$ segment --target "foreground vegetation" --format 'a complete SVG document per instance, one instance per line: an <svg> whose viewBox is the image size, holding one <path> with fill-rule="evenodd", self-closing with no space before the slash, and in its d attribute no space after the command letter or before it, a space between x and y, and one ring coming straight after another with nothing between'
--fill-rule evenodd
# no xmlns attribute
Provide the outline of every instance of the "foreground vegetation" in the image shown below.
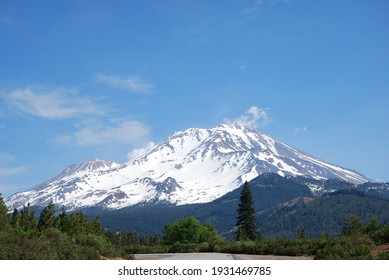
<svg viewBox="0 0 389 280"><path fill-rule="evenodd" d="M276 255L299 256L314 256L315 259L323 259L332 260L345 259L349 260L360 259L389 259L389 251L373 254L373 249L380 245L389 244L389 225L384 225L373 219L366 227L358 218L354 216L345 220L341 235L337 237L331 237L325 234L321 235L319 239L309 239L305 237L304 229L297 230L296 235L293 239L279 238L268 239L260 234L256 240L245 239L230 241L225 240L214 234L209 235L209 239L201 239L194 240L178 238L174 243L170 236L156 236L145 238L143 237L139 238L136 233L131 233L119 232L111 237L115 244L123 247L126 253L130 254L147 253L177 253L200 252L213 252L239 254ZM195 223L200 224L195 218L191 217L175 222L184 225L189 219ZM182 232L187 232L191 226L181 228ZM176 232L175 235L180 236L180 232ZM215 233L214 228L209 231ZM212 228L211 224L206 227Z"/></svg>
<svg viewBox="0 0 389 280"><path fill-rule="evenodd" d="M69 215L63 210L61 214L55 215L55 206L51 203L42 210L37 220L35 211L26 206L19 211L15 209L12 215L8 215L2 198L0 196L0 259L29 260L38 259L42 260L47 259L58 259L62 260L69 259L75 260L80 259L90 259L113 258L119 257L128 258L132 257L116 246L110 241L106 233L101 226L98 218L91 220L85 215L80 212L73 213Z"/></svg>
<svg viewBox="0 0 389 280"><path fill-rule="evenodd" d="M239 231L229 241L222 238L212 224L206 223L201 223L195 218L191 216L178 220L165 226L163 235L141 236L134 232L124 231L111 232L103 229L98 218L91 220L82 213L76 212L69 215L64 210L59 214L55 214L55 206L51 203L43 209L39 216L28 206L9 215L2 198L0 196L0 259L113 259L117 258L132 259L134 254L141 253L173 253L196 252L214 252L239 254L281 255L296 256L308 255L320 259L389 259L389 226L372 219L366 226L355 216L346 219L339 236L334 237L324 234L319 238L311 239L306 237L304 228L297 229L294 237L290 239L282 238L267 238L256 231L255 237L250 238L246 235L237 238ZM383 247L382 252L372 249Z"/></svg>

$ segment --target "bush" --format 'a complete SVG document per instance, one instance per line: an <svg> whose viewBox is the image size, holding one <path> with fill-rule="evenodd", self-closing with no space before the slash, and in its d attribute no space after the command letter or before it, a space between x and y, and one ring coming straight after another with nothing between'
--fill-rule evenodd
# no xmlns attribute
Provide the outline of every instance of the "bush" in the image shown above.
<svg viewBox="0 0 389 280"><path fill-rule="evenodd" d="M389 243L389 226L387 225L385 226L383 226L374 231L369 233L371 237L372 240L378 245L384 244L385 243Z"/></svg>
<svg viewBox="0 0 389 280"><path fill-rule="evenodd" d="M175 221L171 224L165 225L164 229L165 235L164 239L166 244L172 245L178 242L179 243L184 244L208 242L214 242L221 239L216 230L211 224L201 224L197 219L192 216L190 216L183 219Z"/></svg>
<svg viewBox="0 0 389 280"><path fill-rule="evenodd" d="M48 242L53 243L58 243L61 239L63 234L59 229L53 228L47 228L49 229L45 229L42 233L42 238L46 239Z"/></svg>
<svg viewBox="0 0 389 280"><path fill-rule="evenodd" d="M254 241L236 241L232 242L221 242L217 244L215 244L214 249L214 251L222 253L243 254L256 254L258 250L258 244Z"/></svg>
<svg viewBox="0 0 389 280"><path fill-rule="evenodd" d="M342 236L337 238L331 239L327 242L322 249L318 249L315 259L338 260L342 259L345 260L368 259L372 259L371 250L374 243L365 235L357 235L350 237Z"/></svg>
<svg viewBox="0 0 389 280"><path fill-rule="evenodd" d="M197 244L192 243L188 244L176 243L169 247L169 253L194 253L199 252L199 245Z"/></svg>
<svg viewBox="0 0 389 280"><path fill-rule="evenodd" d="M380 253L376 258L378 260L389 260L389 252L382 252L384 253Z"/></svg>
<svg viewBox="0 0 389 280"><path fill-rule="evenodd" d="M162 253L166 253L168 252L168 248L167 246L159 245L152 246L141 244L131 244L127 246L126 246L124 251L128 254L148 254L155 253L153 254Z"/></svg>
<svg viewBox="0 0 389 280"><path fill-rule="evenodd" d="M46 212L42 212L39 224L35 218L35 212L30 210L29 206L25 206L19 213L18 209L13 212L12 219L8 226L0 229L0 259L25 260L35 260L58 259L65 260L70 259L74 260L81 259L100 259L102 256L107 257L125 256L131 258L133 256L126 254L117 246L113 245L105 235L98 220L89 221L87 217L81 213L72 213L69 218L64 210L59 217L55 217L54 205L50 204L45 208Z"/></svg>

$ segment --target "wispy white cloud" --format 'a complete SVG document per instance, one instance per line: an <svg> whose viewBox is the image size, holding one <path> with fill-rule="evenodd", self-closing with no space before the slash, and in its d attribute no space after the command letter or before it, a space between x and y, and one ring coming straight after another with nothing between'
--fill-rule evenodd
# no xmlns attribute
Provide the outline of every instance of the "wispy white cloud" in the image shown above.
<svg viewBox="0 0 389 280"><path fill-rule="evenodd" d="M268 113L268 109L264 109L254 106L252 106L243 114L239 117L231 121L227 119L224 120L224 122L229 123L238 123L238 124L247 126L255 128L262 127L264 127L270 123L271 121L270 117Z"/></svg>
<svg viewBox="0 0 389 280"><path fill-rule="evenodd" d="M49 89L34 87L29 87L22 89L17 89L10 92L7 97L10 103L19 110L32 115L49 119L63 119L75 117L82 115L101 115L104 111L102 107L85 98L80 98L77 94L78 90L73 88L74 89L61 88Z"/></svg>
<svg viewBox="0 0 389 280"><path fill-rule="evenodd" d="M141 155L142 155L149 151L157 145L152 141L148 143L143 147L134 149L127 154L127 156L129 160Z"/></svg>
<svg viewBox="0 0 389 280"><path fill-rule="evenodd" d="M78 129L74 134L68 135L60 135L56 137L57 142L64 144L82 146L96 146L109 144L112 145L118 144L131 145L136 145L143 142L147 139L149 139L150 133L150 127L149 127L141 122L133 120L120 119L122 120L110 120L108 124L104 124L99 121L92 121L86 122L78 128Z"/></svg>
<svg viewBox="0 0 389 280"><path fill-rule="evenodd" d="M107 75L99 74L96 79L100 82L110 86L137 93L147 93L151 91L154 87L154 85L150 82L145 80L138 76L119 76Z"/></svg>
<svg viewBox="0 0 389 280"><path fill-rule="evenodd" d="M21 173L25 171L26 169L26 167L10 167L8 166L10 162L11 162L14 160L14 156L4 153L0 153L0 177L3 177L16 175Z"/></svg>
<svg viewBox="0 0 389 280"><path fill-rule="evenodd" d="M26 168L24 167L1 167L0 165L0 177L10 176L19 174L23 172Z"/></svg>

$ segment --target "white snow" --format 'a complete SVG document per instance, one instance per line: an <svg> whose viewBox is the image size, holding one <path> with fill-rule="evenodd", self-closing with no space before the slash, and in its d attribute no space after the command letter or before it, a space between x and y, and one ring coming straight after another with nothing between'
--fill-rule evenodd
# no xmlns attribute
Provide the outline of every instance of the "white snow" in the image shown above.
<svg viewBox="0 0 389 280"><path fill-rule="evenodd" d="M162 143L154 146L149 146L148 152L138 154L126 163L122 165L97 159L84 163L71 165L56 177L26 192L16 194L5 200L9 208L21 207L25 204L47 204L51 199L55 203L72 209L97 205L101 203L108 208L120 208L154 200L165 201L178 204L202 203L211 201L239 187L244 181L248 181L268 170L273 170L282 176L291 175L303 175L315 178L325 178L327 173L334 177L356 182L366 182L366 178L356 172L327 163L274 140L267 136L252 129L239 125L220 125L211 129L200 129L194 128L174 133ZM181 188L177 188L168 193L157 191L156 185L169 178L174 178ZM279 146L284 150L277 150Z"/></svg>

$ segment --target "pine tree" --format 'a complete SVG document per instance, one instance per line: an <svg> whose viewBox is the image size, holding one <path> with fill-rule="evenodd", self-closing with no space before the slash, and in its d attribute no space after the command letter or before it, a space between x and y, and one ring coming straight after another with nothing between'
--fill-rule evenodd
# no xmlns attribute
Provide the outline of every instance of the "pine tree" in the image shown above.
<svg viewBox="0 0 389 280"><path fill-rule="evenodd" d="M19 226L20 222L20 214L18 210L16 209L18 208L14 208L14 210L11 216L11 225L16 228Z"/></svg>
<svg viewBox="0 0 389 280"><path fill-rule="evenodd" d="M38 225L38 229L41 230L56 226L55 225L56 220L55 213L55 206L51 201L42 211L39 218Z"/></svg>
<svg viewBox="0 0 389 280"><path fill-rule="evenodd" d="M81 212L75 212L71 214L69 218L69 230L68 234L73 235L73 234L82 233L87 233L88 225L89 222L88 217Z"/></svg>
<svg viewBox="0 0 389 280"><path fill-rule="evenodd" d="M247 181L244 184L240 197L240 201L239 206L237 212L237 221L236 225L237 229L237 235L236 240L256 240L256 229L255 212L253 204L253 199L250 187Z"/></svg>
<svg viewBox="0 0 389 280"><path fill-rule="evenodd" d="M354 215L350 218L346 218L344 222L344 224L341 230L341 234L343 235L350 236L361 234L365 231L365 227L363 223L357 216Z"/></svg>
<svg viewBox="0 0 389 280"><path fill-rule="evenodd" d="M0 230L4 229L9 226L10 220L8 213L8 209L5 204L3 199L1 196L1 192L0 195Z"/></svg>
<svg viewBox="0 0 389 280"><path fill-rule="evenodd" d="M70 221L68 216L64 207L62 205L61 213L58 217L58 225L59 229L63 232L68 233L70 232Z"/></svg>
<svg viewBox="0 0 389 280"><path fill-rule="evenodd" d="M35 219L35 211L33 208L30 212L30 205L28 202L27 207L25 204L20 212L20 218L19 222L21 229L25 231L29 231L29 230L33 231L36 229L37 223Z"/></svg>
<svg viewBox="0 0 389 280"><path fill-rule="evenodd" d="M296 239L304 240L306 239L306 235L304 227L300 227L297 232L295 238Z"/></svg>

